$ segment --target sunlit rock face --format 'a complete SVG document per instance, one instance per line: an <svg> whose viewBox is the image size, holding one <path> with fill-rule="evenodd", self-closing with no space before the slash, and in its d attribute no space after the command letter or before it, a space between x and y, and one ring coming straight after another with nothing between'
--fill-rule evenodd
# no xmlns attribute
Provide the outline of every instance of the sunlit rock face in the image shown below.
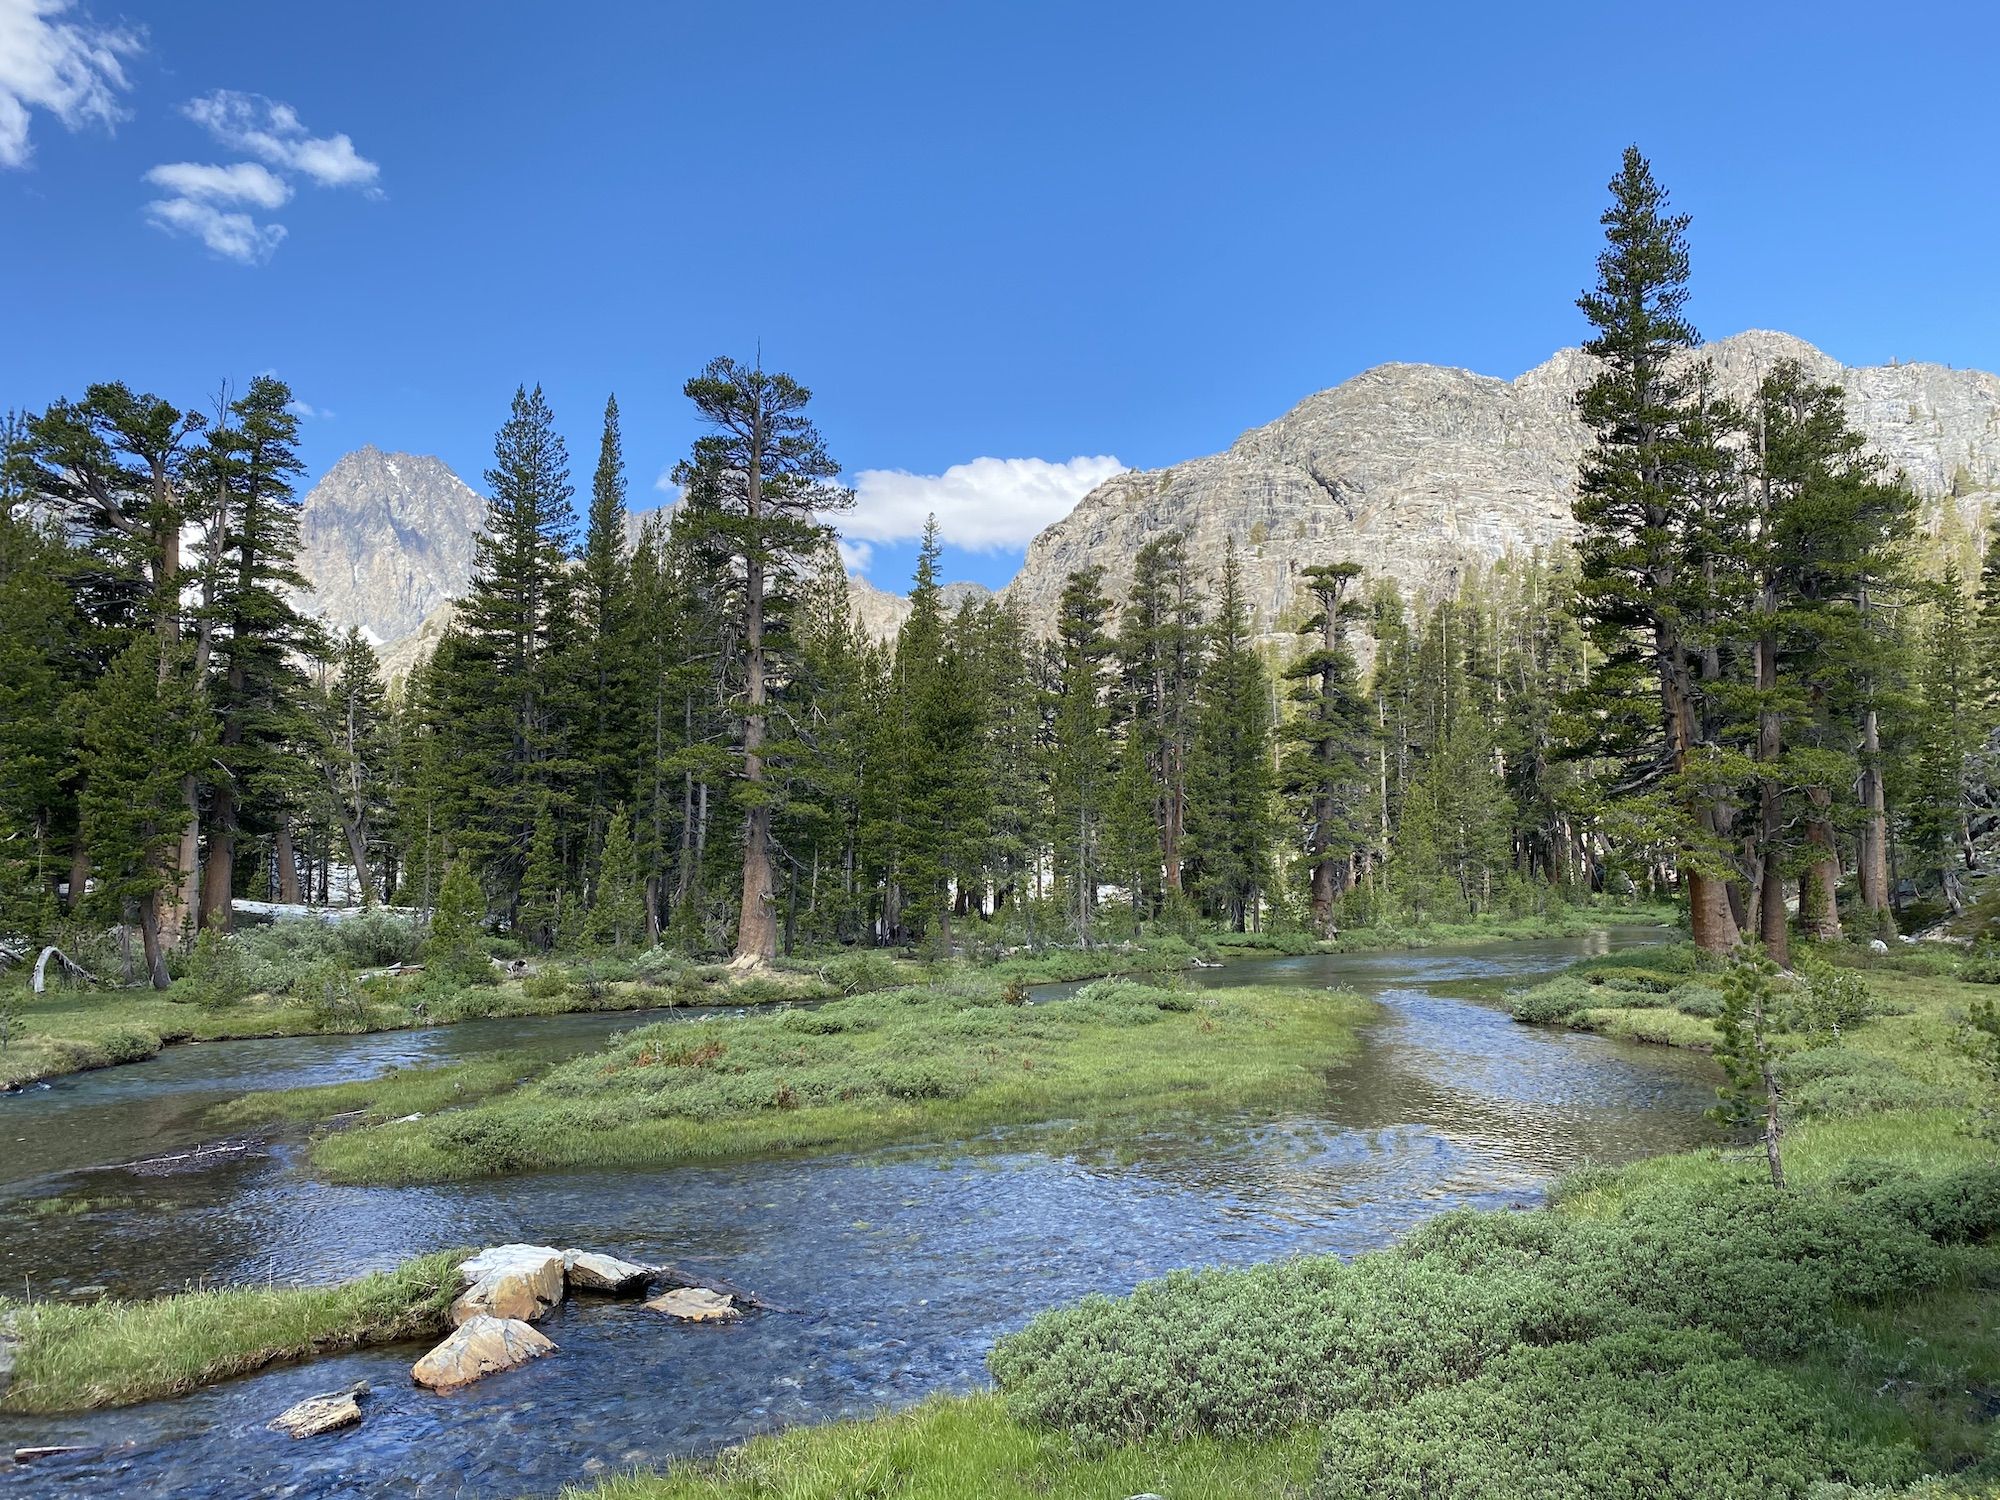
<svg viewBox="0 0 2000 1500"><path fill-rule="evenodd" d="M1305 400L1275 423L1247 432L1224 453L1152 471L1129 471L1092 490L1068 517L1036 536L1011 590L1039 631L1052 626L1064 580L1076 568L1101 566L1113 598L1122 593L1139 547L1172 529L1189 530L1195 556L1212 572L1233 540L1259 633L1283 632L1301 571L1317 564L1350 560L1420 596L1443 590L1465 566L1570 539L1577 462L1590 437L1576 410L1576 395L1591 377L1593 361L1571 348L1511 381L1432 365L1393 364L1377 367ZM1779 359L1796 358L1812 376L1844 387L1853 422L1890 466L1902 469L1927 501L1956 500L1971 521L2000 493L2000 378L1981 372L1921 363L1849 368L1789 334L1751 330L1705 346L1722 393L1745 398Z"/></svg>
<svg viewBox="0 0 2000 1500"><path fill-rule="evenodd" d="M358 626L379 647L416 635L426 618L463 593L472 572L475 540L485 519L485 501L438 457L384 452L369 445L342 457L308 493L301 514L300 571L314 586L307 603L339 632Z"/></svg>

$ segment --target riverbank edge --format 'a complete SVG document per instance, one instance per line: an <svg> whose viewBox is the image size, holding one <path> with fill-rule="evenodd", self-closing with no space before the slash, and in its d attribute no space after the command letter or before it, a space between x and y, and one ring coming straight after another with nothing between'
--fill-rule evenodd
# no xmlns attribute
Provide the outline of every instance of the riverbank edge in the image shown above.
<svg viewBox="0 0 2000 1500"><path fill-rule="evenodd" d="M0 1390L0 1412L18 1415L55 1415L126 1406L171 1397L271 1366L372 1345L424 1338L444 1331L450 1302L463 1288L457 1267L471 1251L453 1248L331 1286L215 1288L141 1301L60 1302L0 1299L0 1327L8 1328L14 1356L12 1378Z"/></svg>
<svg viewBox="0 0 2000 1500"><path fill-rule="evenodd" d="M835 1500L849 1494L893 1493L901 1500L944 1500L973 1492L1000 1500L1074 1500L1109 1494L1262 1495L1304 1494L1318 1466L1321 1438L1311 1426L1265 1440L1151 1439L1098 1452L1081 1451L1062 1436L1032 1429L1011 1418L999 1393L943 1396L861 1418L792 1428L757 1437L708 1457L564 1488L560 1500L742 1500L780 1494L791 1500ZM1967 1131L1965 1109L1890 1110L1860 1118L1798 1121L1787 1128L1786 1167L1795 1187L1824 1183L1859 1165L1899 1164L1934 1174L1995 1159L1994 1144ZM1907 1011L1880 1017L1848 1033L1847 1044L1929 1061L1928 1077L1974 1091L1980 1087L1969 1062L1950 1047L1951 1016L1991 987L1880 972L1872 974ZM1650 1157L1613 1170L1586 1167L1553 1185L1548 1212L1606 1216L1627 1198L1660 1186L1712 1186L1755 1178L1759 1166L1724 1146ZM1968 1489L1921 1480L1907 1490L1869 1492L1877 1500L1949 1500L2000 1497L2000 1484Z"/></svg>
<svg viewBox="0 0 2000 1500"><path fill-rule="evenodd" d="M268 995L214 1009L168 999L161 991L113 989L87 992L93 1007L80 1031L62 1035L35 1027L36 1010L80 1011L77 996L65 995L52 1005L28 999L14 1023L22 1033L0 1056L0 1095L63 1076L148 1060L169 1047L208 1042L425 1030L469 1020L804 1002L858 992L815 980L814 958L803 958L797 968L771 971L747 981L716 980L716 993L690 998L629 980L576 986L557 996L528 996L519 980L488 986L499 1004L459 1015L422 1017L395 1003L374 1000L359 1025L328 1025L306 1005L275 1006ZM1148 939L1137 943L1047 949L1037 954L961 964L1027 985L1182 970L1207 954L1216 958L1408 951L1456 944L1574 937L1622 926L1667 926L1674 920L1671 907L1612 904L1565 908L1557 913L1479 923L1354 929L1331 940L1284 945L1261 934L1211 933L1190 942ZM32 1066L18 1066L19 1049L33 1035L54 1051ZM783 992L785 980L800 980L798 993ZM879 950L885 964L902 964L886 950Z"/></svg>

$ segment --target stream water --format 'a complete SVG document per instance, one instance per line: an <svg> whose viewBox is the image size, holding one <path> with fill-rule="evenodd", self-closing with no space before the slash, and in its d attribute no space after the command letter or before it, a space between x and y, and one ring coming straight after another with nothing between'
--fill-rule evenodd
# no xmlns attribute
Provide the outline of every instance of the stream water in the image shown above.
<svg viewBox="0 0 2000 1500"><path fill-rule="evenodd" d="M1384 1004L1311 1111L1142 1133L1091 1154L1059 1158L990 1141L971 1153L938 1147L661 1170L547 1174L423 1188L348 1188L315 1183L290 1145L175 1169L106 1167L200 1142L204 1110L250 1089L334 1081L498 1051L572 1056L651 1016L554 1016L378 1035L207 1044L0 1099L0 1284L46 1296L145 1295L200 1284L336 1280L442 1246L513 1241L573 1245L710 1270L784 1308L712 1328L674 1325L627 1302L573 1300L543 1324L561 1353L446 1397L412 1388L407 1372L421 1345L375 1349L251 1375L171 1401L72 1417L0 1417L0 1445L103 1444L98 1452L0 1471L0 1495L414 1497L543 1495L601 1472L702 1452L776 1426L837 1418L982 1384L986 1348L1041 1309L1095 1291L1116 1293L1172 1268L1373 1249L1448 1206L1532 1203L1551 1177L1586 1160L1616 1163L1703 1140L1713 1080L1705 1059L1515 1024L1500 1010L1440 993L1456 982L1543 973L1583 953L1654 936L1620 932L1583 939L1397 953L1238 961L1197 981L1352 986ZM364 1378L375 1388L361 1428L297 1443L263 1427L290 1402Z"/></svg>

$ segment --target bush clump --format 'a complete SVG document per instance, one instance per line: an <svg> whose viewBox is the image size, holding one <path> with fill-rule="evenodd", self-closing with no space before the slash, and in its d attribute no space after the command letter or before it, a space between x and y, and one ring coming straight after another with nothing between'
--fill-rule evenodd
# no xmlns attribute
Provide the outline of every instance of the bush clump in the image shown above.
<svg viewBox="0 0 2000 1500"><path fill-rule="evenodd" d="M1396 1407L1345 1411L1329 1425L1312 1500L1431 1500L1438 1496L1477 1495L1490 1500L1754 1500L1803 1495L1819 1480L1897 1481L1913 1474L1915 1454L1863 1444L1843 1436L1842 1416L1800 1381L1745 1356L1725 1338L1679 1330L1643 1329L1573 1344L1512 1349L1466 1383L1431 1391Z"/></svg>
<svg viewBox="0 0 2000 1500"><path fill-rule="evenodd" d="M1165 1436L1265 1436L1353 1411L1401 1402L1478 1377L1494 1359L1518 1346L1563 1345L1650 1331L1728 1340L1736 1355L1775 1359L1797 1356L1828 1336L1841 1309L1938 1286L1953 1265L1939 1241L1977 1239L2000 1227L2000 1169L1981 1168L1948 1178L1887 1182L1859 1191L1779 1194L1749 1185L1728 1190L1657 1189L1602 1221L1544 1211L1499 1214L1462 1210L1434 1219L1396 1249L1347 1262L1317 1257L1239 1271L1174 1274L1120 1299L1097 1297L1044 1314L994 1348L989 1364L1015 1417L1094 1445Z"/></svg>

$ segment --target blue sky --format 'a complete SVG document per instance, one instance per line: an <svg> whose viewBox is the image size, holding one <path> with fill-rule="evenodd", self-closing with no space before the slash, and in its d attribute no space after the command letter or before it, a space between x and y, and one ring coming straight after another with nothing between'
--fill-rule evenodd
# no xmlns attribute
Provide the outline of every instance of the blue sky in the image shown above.
<svg viewBox="0 0 2000 1500"><path fill-rule="evenodd" d="M1146 468L1216 450L1306 396L1383 360L1438 361L1511 377L1582 335L1572 299L1589 278L1604 185L1624 144L1639 141L1694 222L1697 321L1711 337L1758 325L1794 331L1851 364L1913 358L1995 367L2000 116L1989 105L2000 25L1991 5L1709 4L803 4L129 3L0 0L0 407L36 408L97 378L121 378L186 402L275 368L317 414L303 424L312 474L361 443L439 454L476 485L516 382L544 384L585 482L605 393L619 394L636 500L696 435L679 384L713 353L754 354L808 382L833 453L862 483L873 579L893 587L907 574L913 518L938 505L953 575L1004 581L1037 517L1117 462Z"/></svg>

